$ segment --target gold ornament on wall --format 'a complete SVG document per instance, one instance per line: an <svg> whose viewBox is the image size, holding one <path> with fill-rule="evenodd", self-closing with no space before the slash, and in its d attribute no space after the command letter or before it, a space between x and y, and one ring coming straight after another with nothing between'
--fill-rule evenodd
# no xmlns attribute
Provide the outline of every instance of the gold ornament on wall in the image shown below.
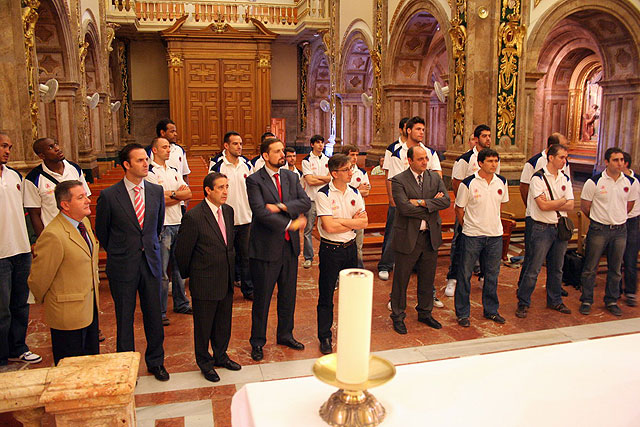
<svg viewBox="0 0 640 427"><path fill-rule="evenodd" d="M35 46L35 26L39 16L37 9L40 5L40 0L22 0L21 6L22 8L22 21L24 38L27 79L30 106L29 107L32 130L32 136L34 140L38 138L37 120L38 118L38 98L39 94L37 77L36 77L33 63Z"/></svg>
<svg viewBox="0 0 640 427"><path fill-rule="evenodd" d="M113 41L115 37L115 31L119 26L119 24L113 23L107 23L106 26L106 31L107 41L106 39L107 52L109 52L113 51L112 44Z"/></svg>
<svg viewBox="0 0 640 427"><path fill-rule="evenodd" d="M381 130L382 114L382 58L384 42L384 34L383 11L386 6L385 2L382 0L376 0L375 25L375 44L374 49L371 55L372 64L373 68L374 82L375 101L374 108L374 133L378 135Z"/></svg>
<svg viewBox="0 0 640 427"><path fill-rule="evenodd" d="M466 24L467 5L466 0L456 0L449 35L452 41L452 46L454 66L454 75L452 92L454 101L453 110L453 138L455 142L457 135L461 141L464 135L465 105L465 87L466 65L466 43L467 39Z"/></svg>
<svg viewBox="0 0 640 427"><path fill-rule="evenodd" d="M181 54L177 53L169 53L168 66L174 68L178 68L183 66L183 57Z"/></svg>
<svg viewBox="0 0 640 427"><path fill-rule="evenodd" d="M261 54L259 58L258 59L258 68L263 70L263 73L267 69L271 68L271 56L268 54Z"/></svg>
<svg viewBox="0 0 640 427"><path fill-rule="evenodd" d="M308 75L311 53L310 43L304 42L300 47L300 113L300 131L303 132L306 130L307 122L307 115L308 79Z"/></svg>

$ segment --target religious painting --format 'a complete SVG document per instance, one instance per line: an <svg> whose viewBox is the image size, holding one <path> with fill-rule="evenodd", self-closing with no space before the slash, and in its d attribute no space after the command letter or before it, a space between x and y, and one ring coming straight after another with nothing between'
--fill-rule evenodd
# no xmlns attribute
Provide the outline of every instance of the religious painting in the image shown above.
<svg viewBox="0 0 640 427"><path fill-rule="evenodd" d="M597 143L599 130L600 118L600 109L602 93L602 89L599 83L602 77L602 70L598 69L586 80L583 88L582 119L580 138L581 141L589 142L590 141Z"/></svg>

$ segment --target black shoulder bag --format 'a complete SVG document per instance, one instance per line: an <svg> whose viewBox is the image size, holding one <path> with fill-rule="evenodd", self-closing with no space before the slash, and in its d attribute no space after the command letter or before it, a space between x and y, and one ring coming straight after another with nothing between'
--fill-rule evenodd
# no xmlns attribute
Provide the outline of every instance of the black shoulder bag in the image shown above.
<svg viewBox="0 0 640 427"><path fill-rule="evenodd" d="M574 225L571 219L567 216L562 216L559 211L556 211L558 222L557 226L558 232L557 236L559 240L564 241L569 241L573 235ZM545 182L550 193L551 200L554 200L553 192L549 183L543 171L542 176Z"/></svg>

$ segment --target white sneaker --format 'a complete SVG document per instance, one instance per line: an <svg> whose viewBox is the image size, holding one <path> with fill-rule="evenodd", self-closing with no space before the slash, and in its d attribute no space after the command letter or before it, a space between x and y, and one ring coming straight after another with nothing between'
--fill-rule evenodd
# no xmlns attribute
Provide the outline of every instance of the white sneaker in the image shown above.
<svg viewBox="0 0 640 427"><path fill-rule="evenodd" d="M445 307L444 306L444 305L434 294L434 307L441 308Z"/></svg>
<svg viewBox="0 0 640 427"><path fill-rule="evenodd" d="M30 351L28 351L16 358L8 358L9 361L16 362L20 362L34 364L38 363L42 361L42 357Z"/></svg>
<svg viewBox="0 0 640 427"><path fill-rule="evenodd" d="M389 278L389 272L387 271L382 270L378 272L378 275L381 280L387 281Z"/></svg>
<svg viewBox="0 0 640 427"><path fill-rule="evenodd" d="M305 260L303 263L303 268L307 269L311 268L312 264L312 260Z"/></svg>
<svg viewBox="0 0 640 427"><path fill-rule="evenodd" d="M453 297L455 294L455 292L457 281L456 279L448 279L446 285L445 292L445 296L449 297Z"/></svg>
<svg viewBox="0 0 640 427"><path fill-rule="evenodd" d="M392 311L391 302L389 299L387 306L387 309L390 311Z"/></svg>
<svg viewBox="0 0 640 427"><path fill-rule="evenodd" d="M484 276L480 277L478 279L479 284L482 285L484 284Z"/></svg>

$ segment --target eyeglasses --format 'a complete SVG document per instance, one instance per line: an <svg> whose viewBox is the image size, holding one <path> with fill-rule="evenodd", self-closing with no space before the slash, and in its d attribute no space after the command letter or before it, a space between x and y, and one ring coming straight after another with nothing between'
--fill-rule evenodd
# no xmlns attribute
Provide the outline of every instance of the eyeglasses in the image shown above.
<svg viewBox="0 0 640 427"><path fill-rule="evenodd" d="M351 170L351 168L347 168L345 169L340 169L334 170L337 172L350 172Z"/></svg>

